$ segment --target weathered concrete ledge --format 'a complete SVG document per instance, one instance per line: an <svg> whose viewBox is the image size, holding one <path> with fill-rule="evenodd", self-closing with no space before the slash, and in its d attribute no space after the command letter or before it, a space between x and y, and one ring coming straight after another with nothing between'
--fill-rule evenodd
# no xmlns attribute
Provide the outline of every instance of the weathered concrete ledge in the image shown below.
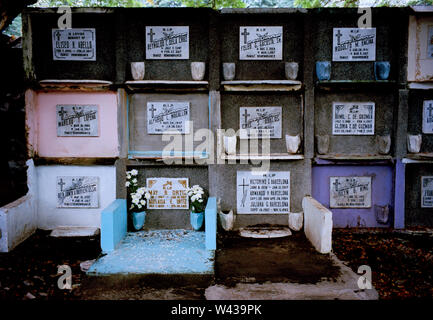
<svg viewBox="0 0 433 320"><path fill-rule="evenodd" d="M304 231L306 236L320 254L330 253L332 248L332 229L333 225L332 218L332 212L326 208L310 196L305 196L302 201L302 205L304 212Z"/></svg>

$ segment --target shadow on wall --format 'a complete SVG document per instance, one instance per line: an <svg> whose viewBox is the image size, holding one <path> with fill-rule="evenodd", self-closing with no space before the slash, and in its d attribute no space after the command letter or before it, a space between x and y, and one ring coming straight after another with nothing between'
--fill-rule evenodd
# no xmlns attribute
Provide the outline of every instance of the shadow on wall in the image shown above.
<svg viewBox="0 0 433 320"><path fill-rule="evenodd" d="M21 43L21 38L12 41L7 35L0 34L0 70L2 70L2 77L0 77L0 182L0 207L19 198L27 193L26 162L25 164L27 151L26 146L25 123L25 93L23 63Z"/></svg>

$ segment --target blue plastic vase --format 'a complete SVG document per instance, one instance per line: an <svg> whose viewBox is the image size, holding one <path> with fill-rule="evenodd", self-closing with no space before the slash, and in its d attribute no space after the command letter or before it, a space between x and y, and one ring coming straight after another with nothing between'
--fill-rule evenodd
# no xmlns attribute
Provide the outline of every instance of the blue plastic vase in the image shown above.
<svg viewBox="0 0 433 320"><path fill-rule="evenodd" d="M390 62L388 61L379 61L374 63L374 69L375 79L378 80L387 80L389 76L390 70Z"/></svg>
<svg viewBox="0 0 433 320"><path fill-rule="evenodd" d="M331 62L329 61L316 61L316 74L319 81L330 80L331 76Z"/></svg>
<svg viewBox="0 0 433 320"><path fill-rule="evenodd" d="M197 213L193 212L190 212L190 221L192 228L196 231L200 230L203 224L204 218L204 212Z"/></svg>
<svg viewBox="0 0 433 320"><path fill-rule="evenodd" d="M132 215L132 221L134 229L138 231L139 230L143 227L145 221L146 213L145 211L140 211L142 212L133 212Z"/></svg>

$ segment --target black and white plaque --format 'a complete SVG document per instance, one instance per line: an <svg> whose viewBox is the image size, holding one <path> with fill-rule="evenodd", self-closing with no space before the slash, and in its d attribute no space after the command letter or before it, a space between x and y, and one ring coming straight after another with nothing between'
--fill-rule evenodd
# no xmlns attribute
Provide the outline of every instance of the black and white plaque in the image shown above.
<svg viewBox="0 0 433 320"><path fill-rule="evenodd" d="M189 59L189 26L146 26L146 59Z"/></svg>
<svg viewBox="0 0 433 320"><path fill-rule="evenodd" d="M273 106L271 107L240 107L240 139L253 139L262 138L265 130L269 130L269 138L281 138L282 136L281 130L282 122L282 106Z"/></svg>
<svg viewBox="0 0 433 320"><path fill-rule="evenodd" d="M56 108L57 132L57 136L99 136L98 127L98 105L57 105Z"/></svg>
<svg viewBox="0 0 433 320"><path fill-rule="evenodd" d="M258 173L260 172L244 171L237 171L237 214L286 214L290 212L290 171L273 171Z"/></svg>
<svg viewBox="0 0 433 320"><path fill-rule="evenodd" d="M371 208L371 177L367 176L352 176L350 177L330 177L330 208Z"/></svg>
<svg viewBox="0 0 433 320"><path fill-rule="evenodd" d="M433 176L422 176L421 179L421 207L424 208L433 208Z"/></svg>
<svg viewBox="0 0 433 320"><path fill-rule="evenodd" d="M374 135L375 119L375 102L333 102L332 131L332 135Z"/></svg>
<svg viewBox="0 0 433 320"><path fill-rule="evenodd" d="M72 29L52 29L52 38L53 60L85 61L96 61L96 36L94 28L78 29L74 28Z"/></svg>
<svg viewBox="0 0 433 320"><path fill-rule="evenodd" d="M433 100L425 100L423 103L423 117L422 130L424 134L433 134Z"/></svg>
<svg viewBox="0 0 433 320"><path fill-rule="evenodd" d="M283 26L241 26L239 33L239 60L282 60L283 36Z"/></svg>
<svg viewBox="0 0 433 320"><path fill-rule="evenodd" d="M182 101L180 102L147 102L147 134L162 134L170 132L172 133L189 134L190 107L190 103Z"/></svg>
<svg viewBox="0 0 433 320"><path fill-rule="evenodd" d="M375 61L376 57L376 28L333 28L333 61Z"/></svg>
<svg viewBox="0 0 433 320"><path fill-rule="evenodd" d="M99 178L92 176L58 176L56 180L57 202L57 208L99 208Z"/></svg>

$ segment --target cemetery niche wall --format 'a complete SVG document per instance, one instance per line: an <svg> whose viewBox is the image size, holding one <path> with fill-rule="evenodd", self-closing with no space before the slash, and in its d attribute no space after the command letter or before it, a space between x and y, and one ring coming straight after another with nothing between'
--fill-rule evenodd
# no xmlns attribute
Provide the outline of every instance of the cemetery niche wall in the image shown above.
<svg viewBox="0 0 433 320"><path fill-rule="evenodd" d="M358 26L359 13L349 10L329 10L317 13L315 19L316 23L312 31L316 65L314 106L315 112L314 128L316 157L313 169L313 196L333 212L334 227L387 227L393 224L394 195L393 180L394 172L393 157L396 140L396 117L399 104L399 93L398 89L400 58L399 40L402 36L402 32L390 10L372 9L373 25L366 27Z"/></svg>
<svg viewBox="0 0 433 320"><path fill-rule="evenodd" d="M404 227L404 218L410 224L430 225L430 218L421 218L429 213L431 142L428 101L432 101L431 82L425 74L420 78L413 68L418 63L408 33L421 32L421 39L428 41L431 13L413 13L410 19L407 8L372 8L372 28L360 28L357 23L360 16L356 9L271 9L224 9L218 12L205 8L117 9L73 8L72 30L57 30L58 14L52 9L28 9L23 16L25 38L23 42L25 67L29 88L26 98L29 156L35 160L38 183L44 192L38 196L39 228L54 229L61 226L98 226L97 218L104 206L116 198L126 198L125 170L137 169L140 184L154 187L159 200L148 207L145 228L190 228L183 198L161 192L164 185L175 184L179 194L183 193L187 180L188 186L199 184L220 200L220 210L233 210L237 215L235 228L265 223L286 225L288 212L302 212L302 198L310 194L334 213L334 227ZM59 205L60 187L72 187L72 181L94 182L99 193L98 202L92 192L83 198L65 197ZM190 139L199 129L210 129L215 138L212 152L196 149L203 142ZM176 139L180 139L179 148L170 149L167 161L163 161L164 150ZM416 152L408 151L408 134L415 145L420 134L420 149ZM269 166L267 173L251 174L267 162ZM269 150L262 136L270 131ZM172 130L169 141L162 141L163 133ZM234 130L218 138L217 130ZM428 57L422 56L422 64L429 65ZM418 48L429 50L427 42ZM198 158L212 161L197 163Z"/></svg>
<svg viewBox="0 0 433 320"><path fill-rule="evenodd" d="M432 130L433 94L433 11L429 8L419 8L414 7L409 17L408 46L407 50L408 58L407 78L409 91L408 96L408 107L407 117L403 120L407 121L407 141L403 161L405 168L405 200L406 226L424 226L433 227L431 199L431 176L433 176L433 134Z"/></svg>

